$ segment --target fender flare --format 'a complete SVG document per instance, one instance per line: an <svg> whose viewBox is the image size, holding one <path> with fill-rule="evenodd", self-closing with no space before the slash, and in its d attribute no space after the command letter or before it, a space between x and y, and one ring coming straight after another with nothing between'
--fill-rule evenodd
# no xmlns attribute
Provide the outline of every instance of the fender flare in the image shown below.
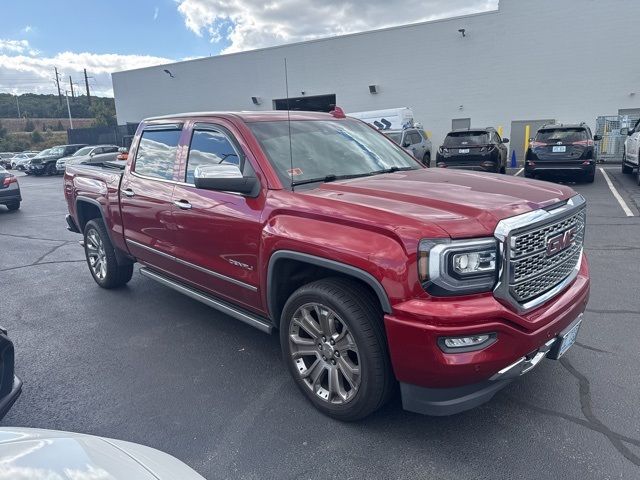
<svg viewBox="0 0 640 480"><path fill-rule="evenodd" d="M80 227L83 223L79 211L78 207L81 202L92 204L93 206L97 207L101 218L105 226L109 240L114 249L118 264L125 265L134 261L130 256L129 252L125 252L118 248L113 241L112 234L107 223L102 204L98 200L83 196L77 196L75 200L76 212L78 223L78 228L81 234L84 234L84 227ZM84 222L85 226L86 222Z"/></svg>
<svg viewBox="0 0 640 480"><path fill-rule="evenodd" d="M352 277L361 281L371 287L379 301L383 311L388 314L392 313L392 308L386 292L378 280L369 273L361 269L347 264L308 254L286 250L280 250L273 253L269 260L267 274L267 304L270 317L274 323L278 321L275 311L275 302L273 286L274 284L273 277L275 273L275 265L278 261L283 259L294 260L325 268Z"/></svg>

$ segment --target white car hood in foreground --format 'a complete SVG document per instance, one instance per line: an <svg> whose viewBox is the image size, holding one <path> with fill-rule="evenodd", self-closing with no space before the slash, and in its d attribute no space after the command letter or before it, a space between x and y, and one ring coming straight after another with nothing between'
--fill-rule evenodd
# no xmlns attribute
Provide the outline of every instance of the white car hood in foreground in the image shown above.
<svg viewBox="0 0 640 480"><path fill-rule="evenodd" d="M204 480L204 478L172 456L148 447L128 442L81 434L48 430L6 427L0 429L0 480L178 480Z"/></svg>

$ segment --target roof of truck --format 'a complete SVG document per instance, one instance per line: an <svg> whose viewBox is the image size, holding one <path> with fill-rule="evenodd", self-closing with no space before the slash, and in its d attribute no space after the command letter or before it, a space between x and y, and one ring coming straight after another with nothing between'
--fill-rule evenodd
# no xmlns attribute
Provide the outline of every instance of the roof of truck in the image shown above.
<svg viewBox="0 0 640 480"><path fill-rule="evenodd" d="M277 110L275 111L239 111L235 112L231 111L211 112L190 112L168 115L152 117L145 119L145 121L172 120L214 117L235 117L247 123L263 121L285 121L289 119L294 120L340 120L329 113L318 112L296 111L290 111L288 115L286 110Z"/></svg>

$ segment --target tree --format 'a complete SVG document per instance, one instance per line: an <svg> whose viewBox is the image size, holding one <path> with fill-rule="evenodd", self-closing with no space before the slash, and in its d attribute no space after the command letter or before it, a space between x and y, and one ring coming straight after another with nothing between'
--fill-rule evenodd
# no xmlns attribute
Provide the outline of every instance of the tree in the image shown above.
<svg viewBox="0 0 640 480"><path fill-rule="evenodd" d="M94 117L93 126L113 126L117 124L115 117L115 110L110 109L104 102L95 101L91 108L91 111Z"/></svg>
<svg viewBox="0 0 640 480"><path fill-rule="evenodd" d="M37 130L33 130L31 134L31 141L34 143L39 143L43 141L43 138L41 134Z"/></svg>
<svg viewBox="0 0 640 480"><path fill-rule="evenodd" d="M0 139L5 138L7 134L7 129L3 127L1 121L0 124Z"/></svg>
<svg viewBox="0 0 640 480"><path fill-rule="evenodd" d="M26 132L32 132L35 130L35 126L33 121L29 119L26 120L24 130Z"/></svg>

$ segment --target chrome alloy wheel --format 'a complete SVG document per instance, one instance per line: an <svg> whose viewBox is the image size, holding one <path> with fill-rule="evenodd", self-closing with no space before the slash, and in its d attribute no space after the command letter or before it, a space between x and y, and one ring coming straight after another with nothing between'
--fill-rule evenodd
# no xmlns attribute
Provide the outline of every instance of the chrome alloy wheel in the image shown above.
<svg viewBox="0 0 640 480"><path fill-rule="evenodd" d="M88 232L86 241L87 257L89 261L89 265L93 273L98 279L102 280L106 277L107 271L107 262L104 244L97 231L92 229Z"/></svg>
<svg viewBox="0 0 640 480"><path fill-rule="evenodd" d="M360 359L355 341L347 326L333 310L319 303L307 303L297 309L290 324L288 339L291 358L300 376L306 385L317 397L331 404L346 404L355 397L361 383Z"/></svg>

